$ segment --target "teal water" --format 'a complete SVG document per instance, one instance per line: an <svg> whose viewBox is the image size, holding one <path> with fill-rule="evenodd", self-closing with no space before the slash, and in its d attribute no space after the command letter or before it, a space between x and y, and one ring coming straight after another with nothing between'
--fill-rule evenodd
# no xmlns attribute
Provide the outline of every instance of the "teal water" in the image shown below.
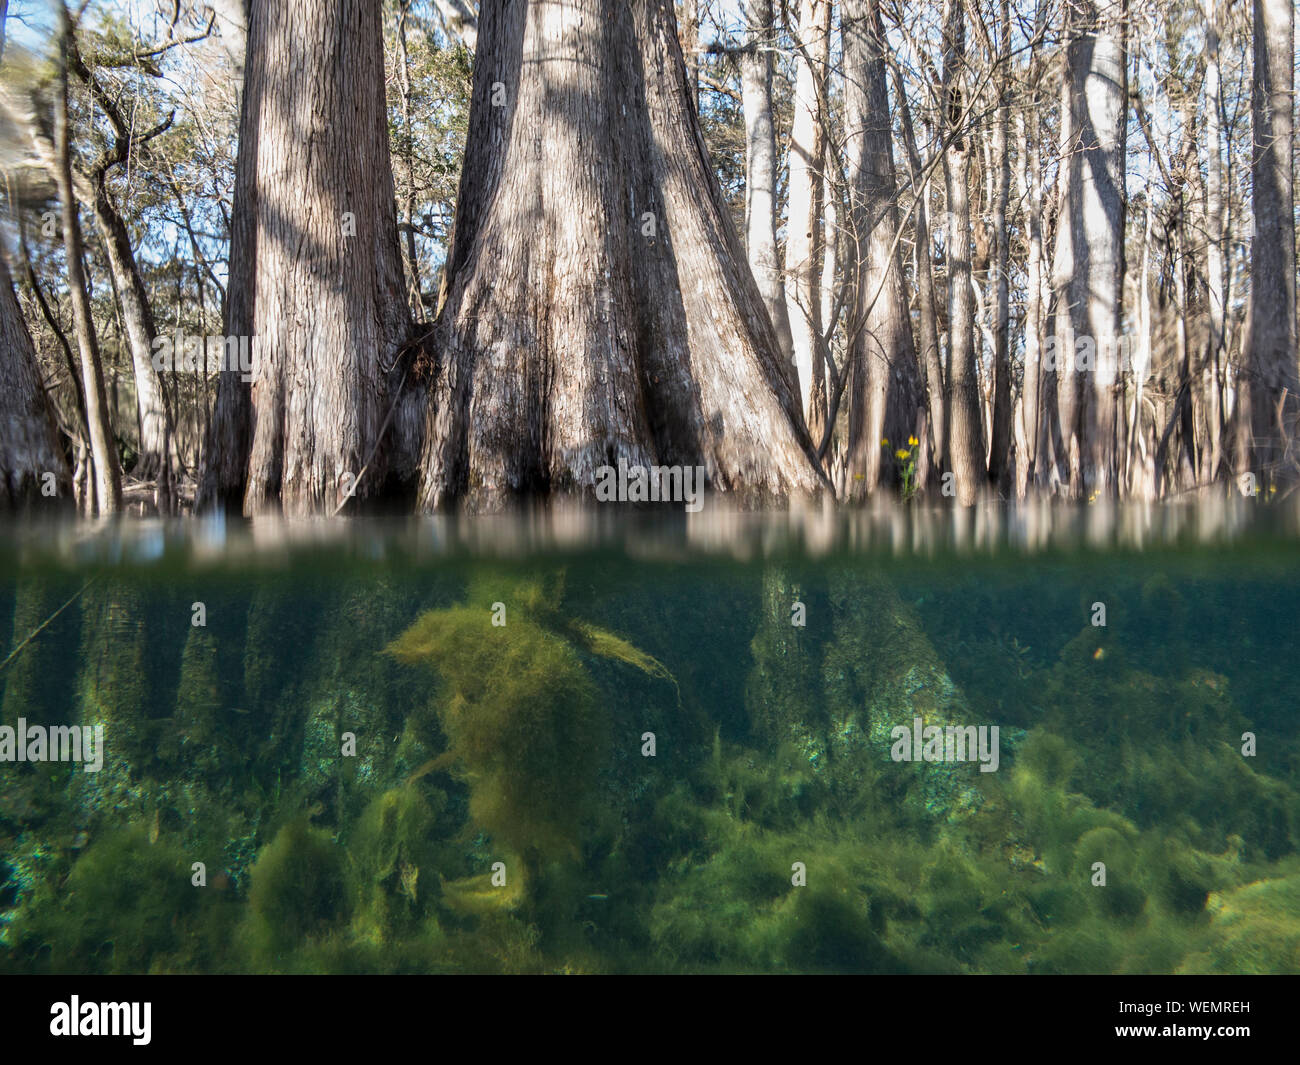
<svg viewBox="0 0 1300 1065"><path fill-rule="evenodd" d="M98 772L71 761L0 761L0 972L1294 972L1300 970L1300 633L1300 550L1287 534L1092 547L902 550L886 535L870 548L750 539L745 550L705 551L670 533L578 550L451 546L442 534L354 527L346 537L208 544L194 530L102 539L64 532L9 541L0 571L0 721L9 730L103 725ZM910 735L918 727L974 726L986 747L926 749Z"/></svg>

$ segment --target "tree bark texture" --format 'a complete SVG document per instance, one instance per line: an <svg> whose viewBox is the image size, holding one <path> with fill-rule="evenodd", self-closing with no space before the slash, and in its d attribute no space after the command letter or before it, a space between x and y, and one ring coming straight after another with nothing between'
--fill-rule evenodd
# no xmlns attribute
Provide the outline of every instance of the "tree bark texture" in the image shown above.
<svg viewBox="0 0 1300 1065"><path fill-rule="evenodd" d="M227 314L228 337L247 337L256 352L248 397L237 375L224 373L213 424L216 458L210 487L214 496L231 499L243 471L239 452L247 439L247 483L242 497L245 513L279 510L291 516L334 511L351 498L365 499L384 494L403 474L396 432L385 432L403 374L396 364L411 331L398 246L388 137L379 6L364 0L292 0L282 3L254 3L250 21Z"/></svg>
<svg viewBox="0 0 1300 1065"><path fill-rule="evenodd" d="M437 327L420 500L423 509L497 510L530 496L591 496L600 466L704 465L710 489L747 504L783 500L824 486L799 409L798 393L714 176L700 131L670 0L638 0L612 7L598 0L486 0L479 12L479 50L455 235L448 263L448 297Z"/></svg>

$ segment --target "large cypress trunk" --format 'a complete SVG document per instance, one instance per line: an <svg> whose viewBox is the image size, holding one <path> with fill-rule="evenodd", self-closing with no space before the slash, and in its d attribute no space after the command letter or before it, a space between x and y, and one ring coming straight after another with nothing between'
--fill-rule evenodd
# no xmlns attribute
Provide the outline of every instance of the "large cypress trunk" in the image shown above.
<svg viewBox="0 0 1300 1065"><path fill-rule="evenodd" d="M282 3L254 3L250 20L227 316L228 336L249 337L256 350L250 390L227 372L215 413L203 502L234 501L243 471L241 450L247 445L247 478L242 508L249 513L279 510L290 515L331 512L353 496L362 499L382 494L393 471L389 417L402 376L396 363L411 329L398 250L386 117L379 5L362 0L294 0Z"/></svg>
<svg viewBox="0 0 1300 1065"><path fill-rule="evenodd" d="M480 8L477 66L455 237L448 264L448 296L438 326L421 489L422 507L491 510L529 496L591 495L601 466L703 465L710 488L750 503L785 499L823 486L799 409L798 393L709 164L687 78L670 0L640 0L612 6L600 0L487 0Z"/></svg>

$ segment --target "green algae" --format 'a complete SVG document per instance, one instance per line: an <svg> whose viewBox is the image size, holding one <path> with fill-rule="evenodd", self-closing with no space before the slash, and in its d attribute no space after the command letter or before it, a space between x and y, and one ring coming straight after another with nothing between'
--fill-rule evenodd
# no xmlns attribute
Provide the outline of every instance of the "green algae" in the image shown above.
<svg viewBox="0 0 1300 1065"><path fill-rule="evenodd" d="M278 958L303 942L324 937L345 921L351 908L347 890L345 854L326 832L311 828L305 815L287 823L258 857L250 872L248 936L250 953Z"/></svg>
<svg viewBox="0 0 1300 1065"><path fill-rule="evenodd" d="M318 572L225 582L218 594L158 582L100 579L1 675L4 720L104 722L110 736L105 771L92 775L62 765L6 766L0 805L0 969L9 972L86 971L498 972L715 971L782 972L1296 972L1300 737L1280 702L1294 690L1278 663L1300 650L1283 620L1300 599L1294 581L1255 586L1253 603L1228 578L1053 567L1011 579L892 574L842 561L714 569L683 566L645 573L574 562L566 566L479 564L404 578L379 569L362 580ZM916 715L929 724L1002 725L1002 766L992 774L970 764L893 763L889 730ZM3 594L12 648L86 582L29 578ZM1106 599L1109 624L1093 628L1088 608ZM1241 614L1205 622L1193 602ZM208 625L191 625L190 603L207 602ZM191 883L192 862L207 863L207 887ZM1257 735L1258 755L1243 754L1242 734ZM791 624L793 603L805 606L806 625Z"/></svg>
<svg viewBox="0 0 1300 1065"><path fill-rule="evenodd" d="M152 840L145 825L128 825L96 841L72 865L60 889L47 880L36 891L9 933L16 952L32 970L59 973L179 972L220 966L226 938L236 919L236 909L220 891L196 889L192 884L192 866L187 853L173 839Z"/></svg>
<svg viewBox="0 0 1300 1065"><path fill-rule="evenodd" d="M439 716L454 766L470 782L470 816L514 855L556 848L575 850L585 806L601 756L600 724L595 688L572 647L534 622L521 616L494 630L487 610L465 606L425 614L386 649L397 661L433 667L445 681L446 690L439 702Z"/></svg>

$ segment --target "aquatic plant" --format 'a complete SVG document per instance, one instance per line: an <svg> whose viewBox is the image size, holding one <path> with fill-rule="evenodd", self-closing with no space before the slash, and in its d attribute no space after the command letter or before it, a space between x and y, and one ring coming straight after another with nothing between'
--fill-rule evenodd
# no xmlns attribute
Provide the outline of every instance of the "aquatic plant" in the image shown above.
<svg viewBox="0 0 1300 1065"><path fill-rule="evenodd" d="M148 827L137 823L112 831L92 843L74 864L62 889L47 881L21 909L10 933L16 952L41 971L60 972L132 973L181 971L218 966L225 947L223 940L234 920L234 911L221 890L193 886L190 856L173 842L161 839L152 842Z"/></svg>
<svg viewBox="0 0 1300 1065"><path fill-rule="evenodd" d="M1270 631L1290 617L1285 596L1239 620L1219 616L1252 604L1206 580L1215 618L1193 617L1187 581L1144 571L1126 583L1037 581L1041 600L976 575L912 586L868 565L764 562L764 571L669 567L658 582L595 560L569 567L461 565L428 581L270 578L209 597L209 626L189 626L187 595L124 583L96 588L15 659L61 670L46 694L24 670L4 675L6 711L105 716L114 726L104 775L26 765L7 775L0 815L0 967L6 971L591 972L660 970L786 972L1295 972L1300 744L1282 706L1292 689ZM1003 722L1001 771L890 762L888 729L918 714L928 723ZM53 586L0 598L26 620L61 602ZM1098 596L1110 602L1110 625L1094 630L1085 609ZM208 862L209 888L189 885L190 860ZM1259 733L1259 757L1242 756L1240 733ZM340 731L358 734L356 758L340 756ZM642 758L640 735L658 734L659 756ZM790 625L794 600L808 607L806 628ZM793 861L805 863L806 887L791 883ZM1205 653L1202 624L1224 648ZM506 604L506 625L492 625L494 603Z"/></svg>
<svg viewBox="0 0 1300 1065"><path fill-rule="evenodd" d="M381 944L410 933L427 911L427 902L436 893L440 867L447 868L450 858L438 838L437 821L446 804L446 795L438 788L425 784L410 783L378 795L367 807L346 839L355 901L354 931L362 938Z"/></svg>
<svg viewBox="0 0 1300 1065"><path fill-rule="evenodd" d="M250 871L249 914L246 941L253 957L274 962L311 937L319 937L339 927L350 913L344 853L327 833L311 827L305 815L289 820L260 854Z"/></svg>
<svg viewBox="0 0 1300 1065"><path fill-rule="evenodd" d="M1263 974L1300 973L1300 872L1289 875L1261 880L1225 893L1212 894L1208 908L1212 915L1207 948L1187 960L1185 972Z"/></svg>
<svg viewBox="0 0 1300 1065"><path fill-rule="evenodd" d="M470 782L470 818L508 851L535 865L542 853L558 851L576 856L582 821L603 756L605 738L596 689L572 645L529 618L518 608L505 626L494 627L488 610L466 605L426 613L387 647L386 653L401 662L435 669L446 685L436 705L448 746L448 763Z"/></svg>

